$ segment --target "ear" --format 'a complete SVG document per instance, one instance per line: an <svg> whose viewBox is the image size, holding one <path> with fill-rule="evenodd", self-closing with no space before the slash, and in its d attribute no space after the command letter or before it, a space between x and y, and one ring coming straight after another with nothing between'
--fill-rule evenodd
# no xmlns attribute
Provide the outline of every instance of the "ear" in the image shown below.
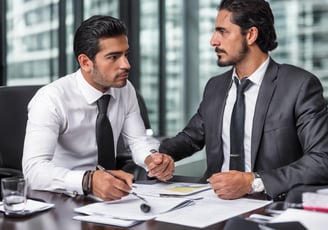
<svg viewBox="0 0 328 230"><path fill-rule="evenodd" d="M80 66L82 70L86 72L90 72L92 70L93 66L93 62L84 54L80 54L78 57L78 61Z"/></svg>
<svg viewBox="0 0 328 230"><path fill-rule="evenodd" d="M253 45L256 41L258 37L258 30L257 28L253 26L254 27L249 28L247 33L246 36L247 44L249 45Z"/></svg>

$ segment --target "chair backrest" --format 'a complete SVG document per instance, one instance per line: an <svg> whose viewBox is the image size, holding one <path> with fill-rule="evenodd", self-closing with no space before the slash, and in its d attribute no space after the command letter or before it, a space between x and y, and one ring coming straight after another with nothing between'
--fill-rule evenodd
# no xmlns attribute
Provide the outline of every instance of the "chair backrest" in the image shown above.
<svg viewBox="0 0 328 230"><path fill-rule="evenodd" d="M126 146L122 137L122 135L120 135L117 145L117 154L116 163L117 169L121 169L134 175L134 179L137 180L147 180L147 173L144 169L137 165L133 162L131 152L128 146ZM148 112L144 99L140 93L136 91L139 106L141 115L142 118L146 129L151 130L150 122L149 121Z"/></svg>
<svg viewBox="0 0 328 230"><path fill-rule="evenodd" d="M143 96L137 91L136 92L137 98L139 106L141 116L143 120L145 127L147 130L151 130L151 127L149 119L148 112ZM129 148L126 146L123 140L122 135L120 135L117 145L117 151L118 155L125 155L130 152Z"/></svg>
<svg viewBox="0 0 328 230"><path fill-rule="evenodd" d="M141 115L142 118L146 129L151 129L151 127L148 114L148 110L145 103L143 96L137 91L136 93L139 106Z"/></svg>
<svg viewBox="0 0 328 230"><path fill-rule="evenodd" d="M27 118L27 107L28 103L33 96L36 92L42 85L30 85L28 86L1 86L0 89L0 167L5 168L9 168L13 169L22 170L22 165L21 165L23 150Z"/></svg>

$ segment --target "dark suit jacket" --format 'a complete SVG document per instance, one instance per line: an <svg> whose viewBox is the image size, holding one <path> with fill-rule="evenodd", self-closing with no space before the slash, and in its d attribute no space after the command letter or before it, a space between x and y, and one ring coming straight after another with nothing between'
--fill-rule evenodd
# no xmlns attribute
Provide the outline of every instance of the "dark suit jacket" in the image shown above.
<svg viewBox="0 0 328 230"><path fill-rule="evenodd" d="M283 198L289 190L295 186L303 184L328 184L328 112L326 103L323 97L323 91L320 81L310 73L294 66L277 64L271 59L260 88L255 110L252 133L251 148L251 163L252 171L257 172L261 175L267 194L275 199ZM207 165L206 178L221 170L224 157L221 138L223 114L232 76L232 69L224 74L211 78L206 85L202 101L196 113L182 131L174 137L163 141L160 147L160 151L171 155L175 161L191 155L206 146Z"/></svg>

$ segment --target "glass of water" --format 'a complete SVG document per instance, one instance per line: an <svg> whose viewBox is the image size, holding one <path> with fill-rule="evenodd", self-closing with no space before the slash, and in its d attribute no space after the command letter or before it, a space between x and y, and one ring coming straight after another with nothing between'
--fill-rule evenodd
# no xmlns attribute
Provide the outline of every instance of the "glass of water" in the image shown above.
<svg viewBox="0 0 328 230"><path fill-rule="evenodd" d="M18 214L24 212L26 204L27 183L25 179L21 177L10 177L8 178L3 178L1 181L1 186L3 201L4 209L6 214L9 215L14 214Z"/></svg>

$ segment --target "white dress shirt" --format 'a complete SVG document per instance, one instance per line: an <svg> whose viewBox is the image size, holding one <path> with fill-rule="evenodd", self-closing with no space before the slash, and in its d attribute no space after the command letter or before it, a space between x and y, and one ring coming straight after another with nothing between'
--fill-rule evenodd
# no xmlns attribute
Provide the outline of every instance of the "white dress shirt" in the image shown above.
<svg viewBox="0 0 328 230"><path fill-rule="evenodd" d="M248 78L253 84L244 92L245 98L245 126L244 139L245 161L245 171L250 173L251 169L251 142L253 121L255 108L256 103L259 90L267 68L269 63L269 56L268 59L252 74ZM229 171L230 157L230 127L232 111L236 100L236 85L232 83L227 98L223 117L222 136L223 143L224 161L221 170L222 172ZM232 78L233 83L233 78L237 75L234 68Z"/></svg>
<svg viewBox="0 0 328 230"><path fill-rule="evenodd" d="M32 99L28 106L28 117L22 162L24 174L27 178L32 189L47 190L61 190L83 194L82 187L82 181L85 171L96 169L97 159L97 148L95 130L96 117L98 113L96 102L103 94L86 82L80 70L74 73L61 78L41 88ZM107 113L112 126L115 146L121 132L125 141L130 147L134 161L145 169L144 160L151 149L158 149L159 143L156 139L146 135L146 131L141 117L134 87L128 80L126 87L118 88L110 88L107 93L111 95Z"/></svg>

